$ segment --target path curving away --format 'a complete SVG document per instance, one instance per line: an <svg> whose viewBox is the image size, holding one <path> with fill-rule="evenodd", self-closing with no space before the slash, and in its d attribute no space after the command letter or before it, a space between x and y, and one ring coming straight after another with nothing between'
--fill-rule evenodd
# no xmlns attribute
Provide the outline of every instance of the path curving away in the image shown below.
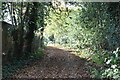
<svg viewBox="0 0 120 80"><path fill-rule="evenodd" d="M88 70L86 68L85 63L88 61L72 54L68 51L64 49L56 48L58 47L52 47L50 46L45 49L45 55L43 59L41 60L39 60L32 62L28 65L22 69L18 72L13 75L12 77L15 78L81 78L81 79L82 80L82 78L88 78L89 78L90 74ZM88 80L90 79L85 79Z"/></svg>

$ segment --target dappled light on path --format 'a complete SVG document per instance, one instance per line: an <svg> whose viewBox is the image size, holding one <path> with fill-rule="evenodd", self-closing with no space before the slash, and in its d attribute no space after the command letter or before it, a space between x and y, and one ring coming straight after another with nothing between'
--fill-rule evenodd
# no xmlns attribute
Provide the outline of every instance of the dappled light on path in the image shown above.
<svg viewBox="0 0 120 80"><path fill-rule="evenodd" d="M74 55L75 54L71 54L69 51L62 49L61 49L54 47L48 46L50 47L46 47L45 52L44 58L40 60L35 60L37 61L32 62L27 65L22 69L13 75L12 77L17 78L88 78L90 75L89 71L86 67L85 63L88 61L84 59Z"/></svg>

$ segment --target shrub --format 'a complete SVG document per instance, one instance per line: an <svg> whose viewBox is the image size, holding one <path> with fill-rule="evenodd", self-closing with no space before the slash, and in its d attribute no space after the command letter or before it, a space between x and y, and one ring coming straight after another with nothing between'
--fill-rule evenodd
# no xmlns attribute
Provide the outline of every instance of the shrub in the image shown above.
<svg viewBox="0 0 120 80"><path fill-rule="evenodd" d="M98 54L100 55L96 54L96 58L94 55L93 60L97 62L95 63L103 64L103 66L99 69L93 69L92 71L93 75L90 77L98 77L102 79L103 78L107 78L120 79L120 52L118 47L116 50L117 51L112 51L110 54L110 51L108 55L108 53L106 54Z"/></svg>

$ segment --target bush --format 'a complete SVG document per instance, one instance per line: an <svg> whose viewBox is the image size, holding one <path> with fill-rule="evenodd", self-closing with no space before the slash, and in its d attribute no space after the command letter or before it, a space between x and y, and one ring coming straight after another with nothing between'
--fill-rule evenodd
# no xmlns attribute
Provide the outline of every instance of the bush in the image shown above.
<svg viewBox="0 0 120 80"><path fill-rule="evenodd" d="M108 53L106 54L107 53L101 54L98 55L97 53L96 58L94 55L93 60L94 61L96 61L96 63L103 64L103 66L99 69L93 69L92 71L93 75L90 77L98 77L102 79L103 78L107 78L120 79L120 52L118 47L116 50L117 51L112 51L110 54L110 51L108 55Z"/></svg>

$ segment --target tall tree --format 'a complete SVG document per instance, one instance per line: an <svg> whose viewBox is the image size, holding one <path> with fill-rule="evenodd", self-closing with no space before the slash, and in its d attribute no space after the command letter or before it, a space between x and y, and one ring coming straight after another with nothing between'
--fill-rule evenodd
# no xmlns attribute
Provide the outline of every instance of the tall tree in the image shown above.
<svg viewBox="0 0 120 80"><path fill-rule="evenodd" d="M32 47L32 43L34 36L34 32L37 28L38 12L38 3L37 2L33 2L31 11L30 12L28 26L28 31L26 35L26 39L25 37L26 41L26 48L25 53L27 54L31 52Z"/></svg>

